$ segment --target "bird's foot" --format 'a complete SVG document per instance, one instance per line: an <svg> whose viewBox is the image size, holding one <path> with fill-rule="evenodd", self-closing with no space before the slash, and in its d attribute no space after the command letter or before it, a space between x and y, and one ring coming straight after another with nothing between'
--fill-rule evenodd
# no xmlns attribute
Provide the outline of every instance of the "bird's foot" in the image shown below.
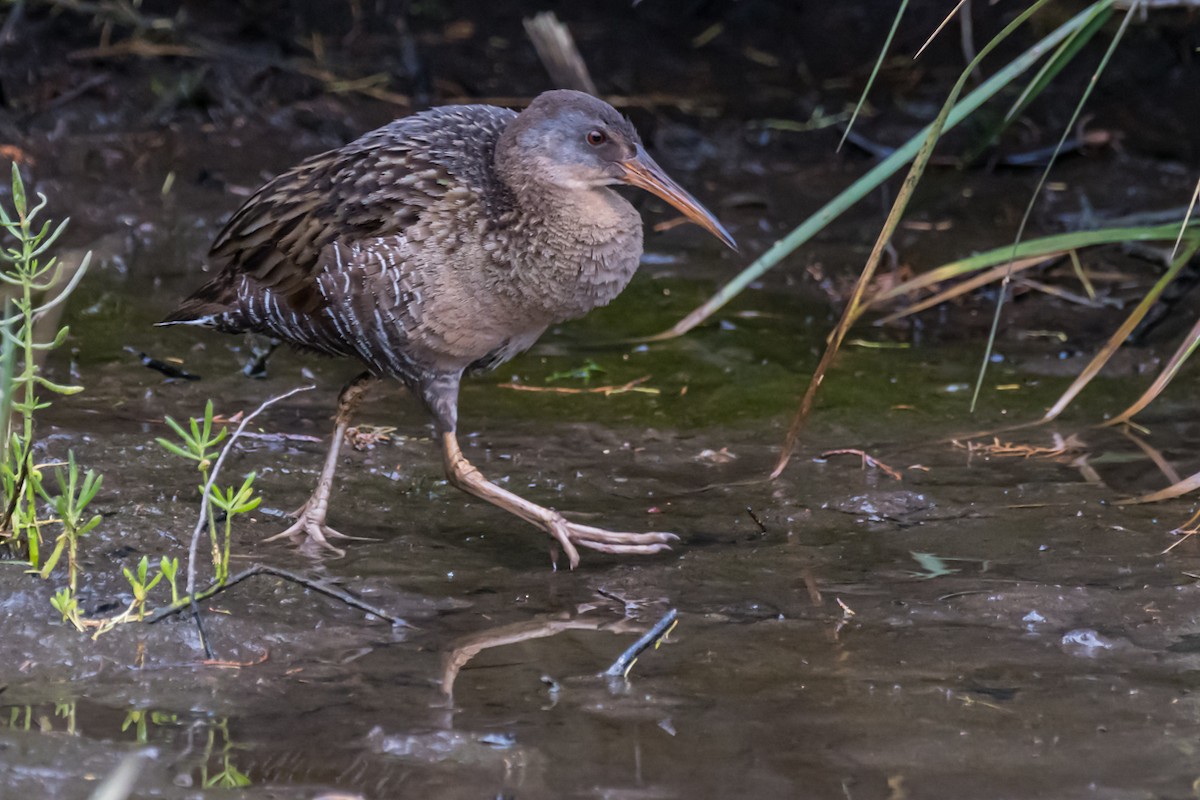
<svg viewBox="0 0 1200 800"><path fill-rule="evenodd" d="M286 538L291 540L303 549L329 552L338 557L345 556L344 550L330 543L330 539L365 541L374 541L365 537L357 537L344 534L326 524L326 510L320 508L310 499L289 516L296 520L291 526L279 533L262 540L267 543Z"/></svg>
<svg viewBox="0 0 1200 800"><path fill-rule="evenodd" d="M670 550L670 543L680 540L676 534L661 532L636 533L611 531L568 521L560 514L552 511L552 516L544 522L546 531L562 548L566 555L571 569L575 568L580 560L577 548L583 547L605 553L647 555Z"/></svg>

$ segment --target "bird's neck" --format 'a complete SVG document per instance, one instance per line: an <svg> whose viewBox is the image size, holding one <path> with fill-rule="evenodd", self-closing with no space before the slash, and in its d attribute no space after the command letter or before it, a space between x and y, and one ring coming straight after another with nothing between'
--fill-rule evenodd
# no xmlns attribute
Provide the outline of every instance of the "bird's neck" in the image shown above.
<svg viewBox="0 0 1200 800"><path fill-rule="evenodd" d="M542 156L536 155L524 160L519 157L521 150L515 146L515 130L510 126L499 140L493 154L495 171L506 189L512 194L513 207L525 215L538 220L544 224L565 223L573 229L592 227L599 229L615 228L628 225L631 215L636 216L628 202L606 186L561 186L543 179L539 179L539 175L553 174L552 164L541 162Z"/></svg>
<svg viewBox="0 0 1200 800"><path fill-rule="evenodd" d="M641 229L640 217L627 200L611 188L601 186L592 188L566 189L551 187L529 194L523 201L522 206L528 214L537 216L543 226L561 231L569 231L571 236L587 246L593 246L623 235L633 228Z"/></svg>

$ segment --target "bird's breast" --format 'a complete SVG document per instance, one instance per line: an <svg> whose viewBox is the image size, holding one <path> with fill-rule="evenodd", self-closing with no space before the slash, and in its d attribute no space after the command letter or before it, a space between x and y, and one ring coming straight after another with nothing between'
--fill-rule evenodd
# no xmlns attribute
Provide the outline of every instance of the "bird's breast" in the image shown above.
<svg viewBox="0 0 1200 800"><path fill-rule="evenodd" d="M626 200L611 190L602 189L576 193L544 206L508 231L502 232L508 239L496 250L498 255L493 284L497 292L504 294L525 313L551 324L580 317L595 308L608 304L627 286L637 269L642 251L642 226L640 216Z"/></svg>

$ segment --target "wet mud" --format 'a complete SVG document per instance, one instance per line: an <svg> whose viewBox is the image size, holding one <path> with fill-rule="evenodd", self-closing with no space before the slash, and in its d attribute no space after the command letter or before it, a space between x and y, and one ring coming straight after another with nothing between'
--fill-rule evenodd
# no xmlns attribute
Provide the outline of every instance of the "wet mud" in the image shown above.
<svg viewBox="0 0 1200 800"><path fill-rule="evenodd" d="M671 530L682 538L671 553L634 560L585 552L579 570L554 569L546 536L448 486L425 413L396 386L378 389L362 408L358 448L345 449L329 522L354 537L343 558L312 558L283 543L261 544L309 494L321 467L337 391L356 365L277 351L260 380L242 375L253 343L207 332L152 327L202 277L202 254L222 220L264 175L386 119L384 107L330 95L274 115L239 109L237 124L135 125L132 111L90 133L75 118L55 137L38 116L24 141L56 215L74 218L65 260L91 249L97 262L66 313L72 337L46 368L87 388L46 410L39 429L47 460L67 453L105 475L95 506L105 520L82 544L81 606L88 617L116 614L132 599L121 569L185 552L198 512L195 469L159 448L165 418L197 415L209 398L226 417L301 385L314 384L258 417L224 469L229 484L254 470L265 503L234 529L233 570L261 562L323 578L408 622L397 627L277 577L253 577L203 604L216 661L204 663L195 626L183 614L152 625L126 624L94 640L59 622L49 602L59 584L0 563L0 798L85 798L127 753L143 754L134 797L197 798L230 784L245 798L547 797L1190 798L1197 779L1200 544L1171 534L1194 510L1188 499L1136 506L1121 501L1200 471L1196 370L1188 368L1140 420L1148 435L1092 427L1133 400L1175 344L1171 326L1145 330L1057 424L996 436L1045 451L1025 457L963 447L965 434L1035 419L1054 402L1118 316L1029 291L1013 302L978 414L966 412L993 299L984 295L895 328L861 327L834 367L794 462L778 481L765 482L797 401L883 212L863 206L686 338L646 344L630 340L665 329L871 162L777 136L761 146L698 120L711 153L737 153L720 167L668 163L679 180L713 205L744 246L736 257L687 227L650 235L641 274L614 305L551 332L528 354L463 386L460 434L466 456L501 485L585 521L621 530ZM1005 242L1035 177L1004 170L934 175L915 217L945 229L904 228L894 241L902 264L924 267ZM1177 204L1192 180L1172 162L1143 153L1108 153L1067 161L1038 221L1049 229L1084 206L1113 213ZM1130 278L1110 295L1126 303L1155 278L1145 253L1110 249L1092 257ZM618 680L600 674L669 609L679 610L679 625ZM200 380L171 379L143 364L138 353L176 365ZM343 114L327 127L305 124L331 108ZM629 386L615 394L545 391ZM837 450L862 449L889 471ZM644 204L649 223L665 219L661 207ZM1195 294L1179 293L1185 321ZM568 374L594 363L588 382Z"/></svg>

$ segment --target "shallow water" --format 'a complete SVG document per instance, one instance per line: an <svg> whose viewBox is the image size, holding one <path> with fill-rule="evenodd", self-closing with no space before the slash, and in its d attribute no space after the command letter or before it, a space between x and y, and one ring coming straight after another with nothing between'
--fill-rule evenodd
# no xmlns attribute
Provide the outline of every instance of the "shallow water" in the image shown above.
<svg viewBox="0 0 1200 800"><path fill-rule="evenodd" d="M182 554L195 516L194 472L153 445L163 414L185 416L213 397L221 414L245 409L310 378L321 388L271 407L227 467L231 477L257 470L265 506L235 532L235 568L258 560L329 577L412 624L399 629L275 578L257 577L209 601L206 621L218 659L243 666L203 666L194 627L186 620L123 627L94 642L51 620L52 582L33 581L13 566L2 569L0 796L81 798L128 751L148 753L136 796L189 797L234 769L249 780L244 797L315 797L326 791L365 797L1085 797L1185 796L1195 776L1188 764L1200 728L1193 703L1198 551L1190 542L1162 556L1189 504L1118 507L1113 498L1165 484L1143 451L1117 433L1082 428L1080 450L1057 461L972 455L947 441L972 423L1032 418L1066 383L1002 363L992 379L1020 384L989 417L970 421L961 408L977 348L950 344L900 350L848 349L795 462L777 483L735 484L768 471L823 322L773 315L784 302L762 298L763 317L735 313L679 342L583 348L601 334L620 340L652 317L669 321L698 289L651 269L622 303L580 326L565 328L499 374L469 384L462 400L466 454L510 489L618 528L676 530L683 540L673 553L639 560L586 553L578 571L552 570L543 536L447 487L422 413L397 390L380 391L361 414L364 423L397 427L390 440L344 459L330 521L369 542L351 542L345 558L311 562L287 546L257 544L283 523L270 513L299 505L317 475L334 394L353 366L278 352L264 381L243 378L238 339L144 326L181 286L165 281L148 302L127 300L131 279L96 276L73 312L77 370L89 391L50 410L43 436L105 472L101 527L85 541L82 602L89 614L113 613L129 599L118 570L145 555ZM593 380L617 384L645 375L659 392L575 397L501 388L513 377L533 385L590 357L610 371ZM1181 475L1196 470L1197 428L1187 406L1160 405L1149 423ZM643 654L625 681L597 675L670 607L681 619L665 644ZM179 353L200 382L167 382L120 349L125 341L160 357ZM814 457L834 447L861 447L903 473L899 482L849 456ZM1114 409L1128 387L1107 378L1091 401ZM446 695L450 659L472 652ZM1034 431L1017 440L1048 445L1052 431ZM681 260L712 257L669 248Z"/></svg>
<svg viewBox="0 0 1200 800"><path fill-rule="evenodd" d="M330 523L355 537L343 558L311 559L284 544L261 544L307 496L320 468L337 389L358 370L349 364L276 352L263 381L242 376L248 343L212 333L151 327L201 279L201 253L245 186L182 178L163 195L164 175L207 175L212 163L239 177L281 169L329 137L305 132L267 148L278 119L262 129L79 133L45 144L39 184L74 221L71 246L96 251L98 265L70 307L71 343L48 367L88 388L45 412L41 430L48 459L74 452L106 477L95 504L105 521L83 544L81 602L87 615L113 615L131 599L121 572L144 556L183 555L197 514L195 470L155 446L165 417L197 414L209 398L228 416L307 382L319 387L267 409L225 467L228 483L254 470L265 504L234 530L234 570L258 561L326 578L410 623L399 628L277 578L255 577L206 602L205 620L218 663L204 664L195 628L186 618L121 627L94 641L57 622L49 601L57 584L0 564L0 798L84 798L129 752L145 754L134 797L190 798L244 776L244 798L541 797L1149 798L1194 796L1200 719L1196 705L1200 548L1192 539L1164 555L1194 504L1121 505L1117 500L1168 484L1153 455L1183 477L1200 470L1194 369L1141 418L1149 437L1088 427L1131 402L1174 341L1150 336L1084 394L1063 423L1000 437L1046 448L1074 434L1071 448L1053 458L1004 457L965 450L952 440L964 433L1032 420L1054 401L1117 317L1028 294L1012 307L978 415L965 412L990 311L986 302L929 314L916 330L860 328L857 338L907 348L848 346L829 377L794 462L777 482L765 483L799 393L815 365L847 275L861 266L879 209L858 210L687 338L646 345L627 341L671 325L746 262L687 228L650 238L645 270L616 304L550 334L529 354L463 387L461 432L466 455L502 486L614 529L676 531L682 540L672 553L637 560L585 552L578 571L553 570L545 536L447 486L424 413L394 386L376 391L361 413L362 424L394 427L388 438L343 458ZM752 187L766 202L721 210L752 256L863 166L783 152L702 183L700 173L676 176L707 198ZM926 266L1003 241L1027 175L970 173L951 177L959 193L925 201L918 215L954 223L948 233L901 232L896 243L906 261ZM1106 165L1066 164L1046 214L1076 210L1075 193L1156 208L1187 192L1186 175L1126 158ZM624 680L598 677L639 635L673 607L680 622L661 646L643 653ZM516 391L502 384L583 388L642 380L635 390L609 396ZM202 381L169 381L142 366L135 353L178 360ZM836 448L862 448L901 473L899 481L849 455L820 456ZM590 360L604 369L588 383L548 379ZM1140 275L1131 257L1110 252L1101 263ZM1062 328L1067 344L1021 333Z"/></svg>

